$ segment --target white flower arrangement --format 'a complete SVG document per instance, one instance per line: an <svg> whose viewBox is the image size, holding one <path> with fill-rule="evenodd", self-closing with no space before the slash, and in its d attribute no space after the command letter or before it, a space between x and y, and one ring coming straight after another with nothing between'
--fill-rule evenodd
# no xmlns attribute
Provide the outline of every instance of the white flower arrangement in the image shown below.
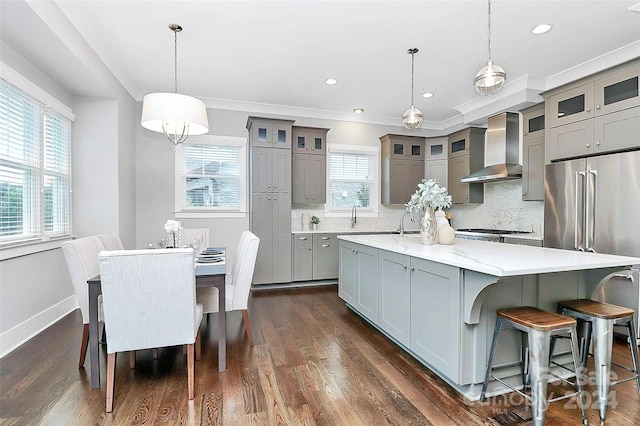
<svg viewBox="0 0 640 426"><path fill-rule="evenodd" d="M436 210L450 207L452 199L448 193L446 187L442 187L438 185L437 180L431 179L423 179L415 193L411 197L410 201L405 205L408 211L415 213L420 213L424 211L428 208Z"/></svg>
<svg viewBox="0 0 640 426"><path fill-rule="evenodd" d="M173 243L173 247L176 247L176 234L179 230L181 225L181 222L169 219L164 225L165 230L167 233L172 235Z"/></svg>
<svg viewBox="0 0 640 426"><path fill-rule="evenodd" d="M178 230L180 226L180 222L173 220L167 220L164 226L165 229L167 233L171 233L172 234L178 231Z"/></svg>

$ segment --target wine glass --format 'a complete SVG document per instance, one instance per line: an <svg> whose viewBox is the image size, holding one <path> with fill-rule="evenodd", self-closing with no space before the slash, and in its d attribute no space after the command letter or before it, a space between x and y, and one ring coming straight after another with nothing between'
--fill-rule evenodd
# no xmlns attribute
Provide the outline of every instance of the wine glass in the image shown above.
<svg viewBox="0 0 640 426"><path fill-rule="evenodd" d="M168 243L167 239L165 238L160 238L158 241L158 246L162 249L166 248Z"/></svg>

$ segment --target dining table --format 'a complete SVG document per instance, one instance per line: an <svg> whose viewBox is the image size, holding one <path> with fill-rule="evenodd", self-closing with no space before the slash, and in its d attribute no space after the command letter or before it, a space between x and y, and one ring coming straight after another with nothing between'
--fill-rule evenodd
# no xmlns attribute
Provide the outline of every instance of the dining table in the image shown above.
<svg viewBox="0 0 640 426"><path fill-rule="evenodd" d="M195 267L196 287L214 287L218 289L218 299L219 303L218 312L218 331L219 336L218 347L219 356L218 369L220 373L226 371L226 327L225 286L226 262L208 263L198 261L196 256ZM91 370L90 373L91 389L95 389L100 387L100 374L98 316L98 298L102 293L100 276L99 275L88 280L89 314L89 346ZM216 248L226 253L225 247Z"/></svg>

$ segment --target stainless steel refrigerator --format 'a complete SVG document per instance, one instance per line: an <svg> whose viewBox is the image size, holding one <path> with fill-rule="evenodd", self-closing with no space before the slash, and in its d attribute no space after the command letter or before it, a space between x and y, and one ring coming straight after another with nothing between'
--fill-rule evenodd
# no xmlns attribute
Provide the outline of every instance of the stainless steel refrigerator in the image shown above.
<svg viewBox="0 0 640 426"><path fill-rule="evenodd" d="M640 150L565 161L549 164L545 168L544 246L548 247L640 257ZM629 307L638 312L640 308L639 270L633 269L629 273L612 276L605 286L602 295L606 302ZM638 331L638 343L640 343L640 329Z"/></svg>

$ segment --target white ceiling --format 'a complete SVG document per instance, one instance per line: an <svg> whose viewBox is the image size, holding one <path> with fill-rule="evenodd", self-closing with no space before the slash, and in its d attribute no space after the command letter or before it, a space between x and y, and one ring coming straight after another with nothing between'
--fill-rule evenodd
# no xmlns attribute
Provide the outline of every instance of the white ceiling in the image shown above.
<svg viewBox="0 0 640 426"><path fill-rule="evenodd" d="M414 47L421 49L415 56L415 105L424 112L426 129L447 129L461 123L472 123L505 109L524 106L540 101L537 93L640 55L640 13L629 11L639 0L559 1L492 0L492 59L506 70L508 85L496 95L482 98L473 88L474 75L487 61L487 4L486 0L412 1L98 1L14 2L2 0L2 38L17 51L42 61L41 66L74 95L93 95L97 89L85 74L97 68L83 49L88 45L135 99L141 100L145 93L173 90L173 34L167 24L178 23L185 29L178 35L178 92L201 98L211 107L288 113L294 115L399 125L403 112L410 106L411 58L406 49ZM530 30L538 23L552 23L553 29L545 35L533 36ZM334 87L323 83L329 76L339 80ZM428 100L420 96L427 90L436 94ZM351 110L364 107L365 113L357 117ZM33 43L36 34L50 42ZM78 32L87 43L75 43Z"/></svg>

